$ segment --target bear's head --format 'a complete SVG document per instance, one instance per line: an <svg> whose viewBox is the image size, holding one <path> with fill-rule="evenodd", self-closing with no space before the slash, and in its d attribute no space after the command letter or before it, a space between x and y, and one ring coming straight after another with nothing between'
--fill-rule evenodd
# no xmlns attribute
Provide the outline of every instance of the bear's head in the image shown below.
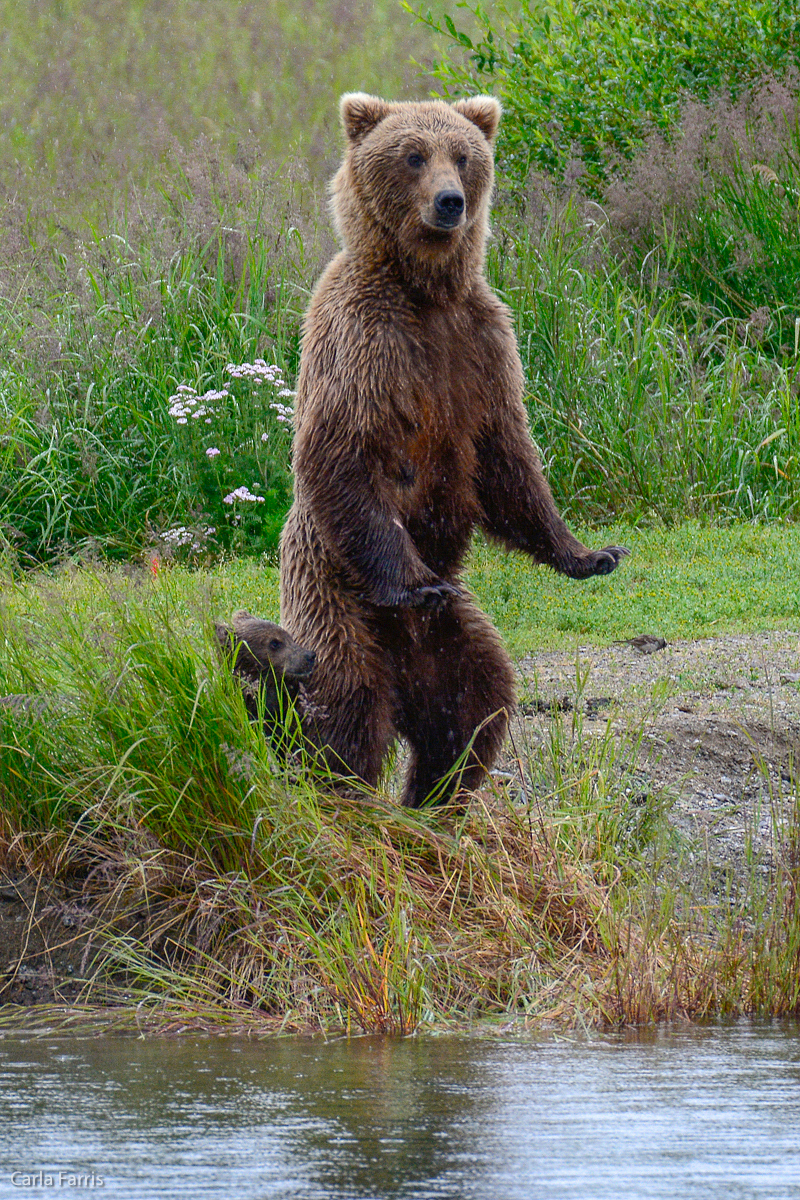
<svg viewBox="0 0 800 1200"><path fill-rule="evenodd" d="M448 281L457 286L482 267L493 178L492 146L502 110L492 96L476 96L451 104L441 101L391 103L359 92L341 97L341 116L348 143L343 163L332 184L333 208L337 229L347 250L369 261L394 262L416 287Z"/></svg>

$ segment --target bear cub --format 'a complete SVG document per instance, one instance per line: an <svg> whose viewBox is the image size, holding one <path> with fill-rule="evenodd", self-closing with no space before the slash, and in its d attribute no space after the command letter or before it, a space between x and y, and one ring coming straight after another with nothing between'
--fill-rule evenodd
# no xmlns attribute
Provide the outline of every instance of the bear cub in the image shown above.
<svg viewBox="0 0 800 1200"><path fill-rule="evenodd" d="M257 719L261 707L268 733L272 733L276 724L287 711L287 700L297 701L301 686L309 682L315 665L316 653L301 646L278 624L254 616L245 610L238 610L232 615L231 624L215 623L216 638L225 659L240 682L250 719Z"/></svg>

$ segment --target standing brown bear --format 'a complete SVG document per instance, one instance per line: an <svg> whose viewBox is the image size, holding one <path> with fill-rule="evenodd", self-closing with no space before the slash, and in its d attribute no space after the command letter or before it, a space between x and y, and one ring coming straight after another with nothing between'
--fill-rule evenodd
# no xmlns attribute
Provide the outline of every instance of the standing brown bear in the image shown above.
<svg viewBox="0 0 800 1200"><path fill-rule="evenodd" d="M496 631L460 583L460 572L474 528L575 579L612 572L626 551L614 546L591 552L570 533L556 508L530 438L523 400L523 372L508 311L489 289L483 271L499 104L485 95L456 102L391 103L357 92L340 101L348 149L333 183L333 210L343 249L324 271L306 316L296 408L295 501L283 534L281 620L296 639L318 653L309 698L316 722L308 731L334 769L376 785L387 750L399 734L412 750L402 802L411 807L476 786L499 752L515 697L513 667ZM441 784L473 739L462 770Z"/></svg>

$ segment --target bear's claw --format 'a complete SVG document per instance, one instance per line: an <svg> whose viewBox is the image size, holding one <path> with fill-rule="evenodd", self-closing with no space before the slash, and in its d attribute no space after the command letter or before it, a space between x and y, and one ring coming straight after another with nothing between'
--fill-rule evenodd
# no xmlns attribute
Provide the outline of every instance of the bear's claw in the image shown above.
<svg viewBox="0 0 800 1200"><path fill-rule="evenodd" d="M588 551L583 554L572 556L558 568L569 577L577 579L585 579L595 575L607 575L614 571L624 557L631 553L627 548L618 546L609 546L600 550L594 551Z"/></svg>
<svg viewBox="0 0 800 1200"><path fill-rule="evenodd" d="M450 599L461 597L462 593L459 588L445 581L442 581L434 585L428 585L417 588L410 592L408 596L408 604L413 607L419 607L432 610L443 607Z"/></svg>
<svg viewBox="0 0 800 1200"><path fill-rule="evenodd" d="M622 559L631 553L627 548L618 546L608 546L590 556L589 560L591 567L589 574L608 574L615 570Z"/></svg>

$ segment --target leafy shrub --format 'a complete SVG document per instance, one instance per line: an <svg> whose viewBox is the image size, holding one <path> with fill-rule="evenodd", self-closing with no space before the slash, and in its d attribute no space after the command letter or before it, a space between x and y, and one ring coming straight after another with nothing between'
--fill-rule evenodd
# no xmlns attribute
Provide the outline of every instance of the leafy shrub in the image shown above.
<svg viewBox="0 0 800 1200"><path fill-rule="evenodd" d="M798 64L800 51L800 17L795 4L776 5L773 0L756 0L745 6L736 0L543 0L524 0L518 5L464 3L476 29L471 37L446 16L441 20L417 10L417 18L452 42L452 54L440 61L435 72L447 95L490 91L497 95L506 109L498 146L499 165L506 180L515 187L523 186L534 166L564 177L575 159L587 174L586 187L597 189L619 157L626 158L653 127L665 131L673 127L683 92L703 99L724 87L737 95L769 71L781 76Z"/></svg>

